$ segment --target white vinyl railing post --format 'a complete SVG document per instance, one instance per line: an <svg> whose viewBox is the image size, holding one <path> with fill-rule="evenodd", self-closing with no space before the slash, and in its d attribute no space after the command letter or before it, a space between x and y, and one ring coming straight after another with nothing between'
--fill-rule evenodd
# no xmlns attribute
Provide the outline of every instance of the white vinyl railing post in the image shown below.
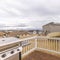
<svg viewBox="0 0 60 60"><path fill-rule="evenodd" d="M35 40L35 48L37 48L37 37Z"/></svg>

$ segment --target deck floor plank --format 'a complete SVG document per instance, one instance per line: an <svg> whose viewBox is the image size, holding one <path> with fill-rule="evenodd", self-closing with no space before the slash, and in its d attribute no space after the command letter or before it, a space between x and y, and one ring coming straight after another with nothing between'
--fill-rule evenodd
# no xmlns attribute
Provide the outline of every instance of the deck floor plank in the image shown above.
<svg viewBox="0 0 60 60"><path fill-rule="evenodd" d="M35 51L31 53L23 58L22 60L60 60L60 58L49 54L38 51Z"/></svg>

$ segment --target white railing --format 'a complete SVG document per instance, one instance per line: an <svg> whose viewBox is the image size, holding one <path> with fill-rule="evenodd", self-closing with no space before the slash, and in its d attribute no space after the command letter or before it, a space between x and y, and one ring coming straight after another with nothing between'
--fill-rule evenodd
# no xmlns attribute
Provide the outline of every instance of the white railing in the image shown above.
<svg viewBox="0 0 60 60"><path fill-rule="evenodd" d="M25 53L30 51L31 50L35 48L35 43L36 43L35 39L38 37L36 36L32 37L31 37L23 39L23 44L22 45L23 49L22 50L22 54L26 54ZM26 41L26 42L25 43L25 41Z"/></svg>
<svg viewBox="0 0 60 60"><path fill-rule="evenodd" d="M35 49L41 49L51 51L55 52L60 53L60 38L51 38L38 36L36 36L32 37L26 38L22 41L26 41L25 40L29 43L25 46L24 45L22 51L23 49L22 54L23 55Z"/></svg>
<svg viewBox="0 0 60 60"><path fill-rule="evenodd" d="M37 47L40 48L49 50L53 51L60 52L60 38L52 38L42 37L38 37L37 44L38 44Z"/></svg>

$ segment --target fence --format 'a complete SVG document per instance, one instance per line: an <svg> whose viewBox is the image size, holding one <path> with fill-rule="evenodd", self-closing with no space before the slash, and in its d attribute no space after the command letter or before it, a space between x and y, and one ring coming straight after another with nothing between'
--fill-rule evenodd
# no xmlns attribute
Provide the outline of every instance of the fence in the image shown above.
<svg viewBox="0 0 60 60"><path fill-rule="evenodd" d="M60 38L50 38L38 36L34 36L36 37L30 37L25 39L24 41L27 41L28 44L24 46L23 47L22 51L23 49L22 54L22 55L32 50L32 49L36 49L36 48L40 49L44 49L49 50L54 52L54 51L58 53L60 52Z"/></svg>

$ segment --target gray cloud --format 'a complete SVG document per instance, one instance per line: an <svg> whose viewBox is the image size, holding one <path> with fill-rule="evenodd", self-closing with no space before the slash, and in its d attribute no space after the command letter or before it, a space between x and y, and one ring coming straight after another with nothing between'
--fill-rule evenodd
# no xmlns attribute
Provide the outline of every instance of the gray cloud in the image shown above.
<svg viewBox="0 0 60 60"><path fill-rule="evenodd" d="M16 15L16 16L21 16L22 15L22 17L27 16L27 17L33 15L34 16L36 14L36 15L60 15L60 3L59 3L60 1L59 0L54 0L53 2L52 0L49 1L48 0L42 0L42 1L41 0L26 0L24 1L24 0L13 0L13 1L12 0L9 0L8 1L6 0L5 3L4 0L2 0L2 3L0 5L2 5L2 6L0 6L0 9L4 9L5 12L9 14L7 14L9 16L11 15L11 16L15 16ZM13 11L13 8L18 11L17 13ZM1 8L2 7L2 8ZM19 13L19 14L18 14Z"/></svg>
<svg viewBox="0 0 60 60"><path fill-rule="evenodd" d="M9 23L13 22L11 23L15 22L15 24L17 20L18 22L17 23L21 22L21 20L24 20L22 22L25 21L23 22L27 21L26 22L29 20L30 21L26 24L40 28L39 26L42 26L44 24L52 21L57 22L57 21L60 22L59 19L60 21L60 0L0 0L0 22L1 20L5 22L6 20L7 24L9 21Z"/></svg>

